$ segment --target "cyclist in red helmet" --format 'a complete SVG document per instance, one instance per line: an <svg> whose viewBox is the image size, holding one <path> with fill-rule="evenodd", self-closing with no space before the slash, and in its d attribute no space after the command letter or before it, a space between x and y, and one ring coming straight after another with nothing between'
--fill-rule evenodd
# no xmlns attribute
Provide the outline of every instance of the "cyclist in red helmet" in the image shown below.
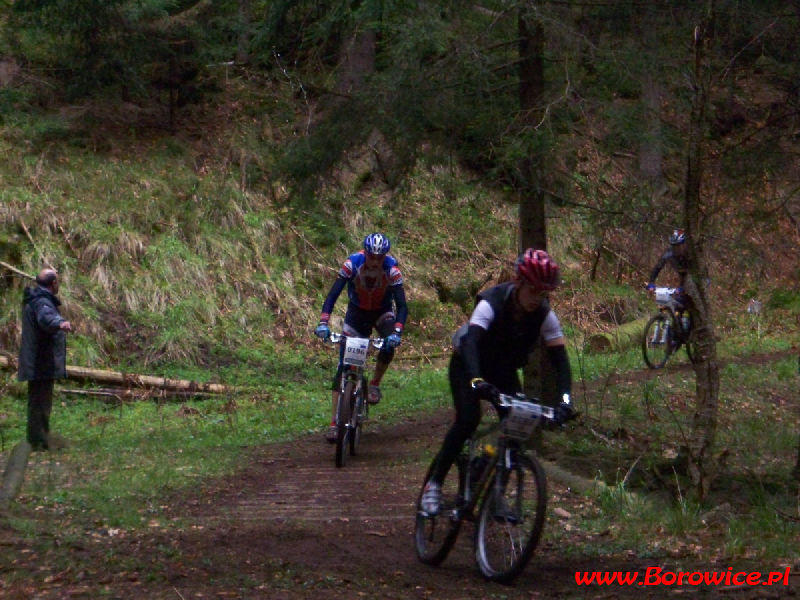
<svg viewBox="0 0 800 600"><path fill-rule="evenodd" d="M549 306L548 295L560 284L560 269L545 250L528 249L520 255L515 264L516 276L513 280L492 287L478 294L475 308L468 322L459 329L453 337L454 350L449 365L449 377L455 409L455 421L447 433L437 457L437 464L421 498L422 509L431 514L438 513L441 496L441 484L465 442L478 426L481 416L480 399L492 397L498 393L513 394L523 391L517 371L526 364L531 351L541 337L557 373L557 389L562 402L556 407L557 417L562 423L575 415L570 401L571 370L566 348L566 340L558 319Z"/></svg>

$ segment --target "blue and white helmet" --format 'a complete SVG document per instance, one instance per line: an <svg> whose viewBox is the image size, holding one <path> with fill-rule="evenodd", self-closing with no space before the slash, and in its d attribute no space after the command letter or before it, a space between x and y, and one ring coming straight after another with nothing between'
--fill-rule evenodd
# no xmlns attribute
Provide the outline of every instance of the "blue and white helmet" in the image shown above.
<svg viewBox="0 0 800 600"><path fill-rule="evenodd" d="M370 254L377 255L383 255L388 253L391 245L389 239L381 233L373 233L366 236L363 243L365 251Z"/></svg>
<svg viewBox="0 0 800 600"><path fill-rule="evenodd" d="M670 234L669 241L670 245L679 245L685 243L686 239L686 234L684 230L680 229L675 229L671 235Z"/></svg>

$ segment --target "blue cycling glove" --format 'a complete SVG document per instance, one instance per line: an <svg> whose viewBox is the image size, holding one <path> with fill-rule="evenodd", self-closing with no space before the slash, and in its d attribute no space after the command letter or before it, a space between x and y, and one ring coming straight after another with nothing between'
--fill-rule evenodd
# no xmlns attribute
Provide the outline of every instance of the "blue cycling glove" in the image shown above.
<svg viewBox="0 0 800 600"><path fill-rule="evenodd" d="M320 338L324 340L329 338L331 334L331 330L326 322L320 322L314 331L315 335Z"/></svg>
<svg viewBox="0 0 800 600"><path fill-rule="evenodd" d="M395 331L386 338L386 344L388 349L393 349L400 345L402 340L401 339L401 330L395 328Z"/></svg>

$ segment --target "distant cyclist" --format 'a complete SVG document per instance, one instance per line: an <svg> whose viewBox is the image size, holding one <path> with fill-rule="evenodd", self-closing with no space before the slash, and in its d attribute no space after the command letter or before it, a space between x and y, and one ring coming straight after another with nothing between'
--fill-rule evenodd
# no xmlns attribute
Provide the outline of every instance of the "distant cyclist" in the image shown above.
<svg viewBox="0 0 800 600"><path fill-rule="evenodd" d="M678 304L679 313L687 308L689 304L689 300L688 296L685 292L684 285L689 266L688 249L686 233L681 229L675 229L669 237L669 241L670 247L659 259L652 271L646 288L650 293L654 293L656 287L655 282L663 268L669 264L678 276L679 280L678 284L673 295Z"/></svg>
<svg viewBox="0 0 800 600"><path fill-rule="evenodd" d="M367 401L371 404L377 404L382 398L380 383L394 355L394 349L399 346L407 315L407 308L402 275L396 260L389 252L391 245L389 239L381 233L373 233L365 237L362 250L350 255L344 262L323 304L319 323L314 333L324 340L330 336L329 320L335 304L343 289L347 287L349 300L343 326L343 333L348 336L369 337L374 328L386 342L378 355L374 375L369 384ZM333 381L331 424L325 436L330 443L336 442L335 418L339 392L339 381L343 368L344 345L342 346L336 374Z"/></svg>
<svg viewBox="0 0 800 600"><path fill-rule="evenodd" d="M515 394L522 390L517 371L527 363L530 353L539 339L543 340L556 371L558 392L562 402L556 407L556 417L561 423L574 415L570 400L571 370L566 348L566 339L556 316L549 306L548 296L560 283L558 266L544 250L527 249L515 262L515 279L495 286L478 294L475 308L468 322L457 331L453 339L454 349L449 366L449 378L455 409L455 421L447 433L436 459L436 466L423 492L421 507L429 514L438 514L441 498L441 484L465 442L477 428L481 417L480 399L495 397L498 393Z"/></svg>

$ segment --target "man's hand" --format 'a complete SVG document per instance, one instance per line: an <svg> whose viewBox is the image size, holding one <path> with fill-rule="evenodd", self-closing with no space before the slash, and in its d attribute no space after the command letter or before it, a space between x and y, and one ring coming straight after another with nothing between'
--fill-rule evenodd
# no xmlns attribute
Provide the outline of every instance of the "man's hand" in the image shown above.
<svg viewBox="0 0 800 600"><path fill-rule="evenodd" d="M498 397L499 391L494 385L480 378L475 378L471 380L470 384L473 390L476 398L481 399L490 400Z"/></svg>
<svg viewBox="0 0 800 600"><path fill-rule="evenodd" d="M331 331L329 327L327 322L321 321L315 329L314 331L315 335L321 339L326 340L330 337Z"/></svg>

